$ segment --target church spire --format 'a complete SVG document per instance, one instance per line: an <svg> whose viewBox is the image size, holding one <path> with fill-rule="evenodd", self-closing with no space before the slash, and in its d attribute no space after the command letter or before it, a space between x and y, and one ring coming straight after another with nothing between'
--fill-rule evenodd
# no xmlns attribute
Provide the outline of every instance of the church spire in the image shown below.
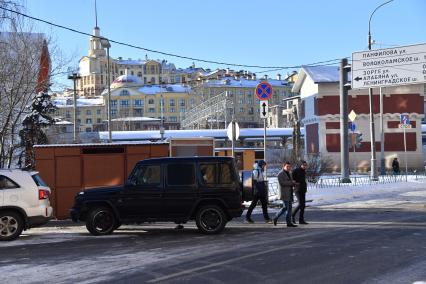
<svg viewBox="0 0 426 284"><path fill-rule="evenodd" d="M95 1L95 28L99 27L98 26L97 19L97 4L96 0Z"/></svg>

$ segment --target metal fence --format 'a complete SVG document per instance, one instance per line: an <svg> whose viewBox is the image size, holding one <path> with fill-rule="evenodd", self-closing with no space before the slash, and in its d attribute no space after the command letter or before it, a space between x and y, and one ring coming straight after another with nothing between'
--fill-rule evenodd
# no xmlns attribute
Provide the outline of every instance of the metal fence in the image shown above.
<svg viewBox="0 0 426 284"><path fill-rule="evenodd" d="M412 181L421 180L426 180L426 171L414 171L407 174L408 175L402 174L395 175L393 174L380 175L377 180L372 180L369 175L356 175L350 176L351 183L342 183L342 178L339 176L335 176L325 175L318 178L316 182L308 182L308 188L318 188L341 187L360 186L367 185L382 184L386 184L398 182ZM270 196L277 195L278 191L278 183L277 178L271 177L268 179L269 193Z"/></svg>

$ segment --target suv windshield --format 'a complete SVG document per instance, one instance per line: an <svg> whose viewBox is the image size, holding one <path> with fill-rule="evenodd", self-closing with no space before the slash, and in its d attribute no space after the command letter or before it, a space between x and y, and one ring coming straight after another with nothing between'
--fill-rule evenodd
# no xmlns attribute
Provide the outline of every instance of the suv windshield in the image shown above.
<svg viewBox="0 0 426 284"><path fill-rule="evenodd" d="M32 174L32 177L37 186L42 186L47 187L47 185L38 174L34 174L33 176Z"/></svg>

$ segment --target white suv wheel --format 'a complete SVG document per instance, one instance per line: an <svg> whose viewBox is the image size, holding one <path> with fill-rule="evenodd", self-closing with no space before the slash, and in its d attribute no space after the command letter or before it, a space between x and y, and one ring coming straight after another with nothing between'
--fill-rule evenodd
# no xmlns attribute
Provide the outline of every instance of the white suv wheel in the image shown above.
<svg viewBox="0 0 426 284"><path fill-rule="evenodd" d="M3 212L5 213L0 213L0 241L6 241L16 239L21 233L23 229L23 227L22 218L17 214L13 212Z"/></svg>

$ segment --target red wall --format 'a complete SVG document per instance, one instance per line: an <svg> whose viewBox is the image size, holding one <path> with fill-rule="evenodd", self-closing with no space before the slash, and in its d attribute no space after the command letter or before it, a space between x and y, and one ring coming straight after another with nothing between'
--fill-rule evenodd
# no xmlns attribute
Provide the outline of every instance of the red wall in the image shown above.
<svg viewBox="0 0 426 284"><path fill-rule="evenodd" d="M390 97L384 96L383 103L384 113L415 113L422 114L424 113L424 109L423 105L424 97L417 94L392 94ZM317 109L318 115L337 114L341 113L339 108L340 102L339 96L327 96L316 99ZM360 95L356 97L348 96L348 109L353 110L358 114L369 114L369 95ZM374 113L379 113L379 108L380 104L379 99L379 95L373 95L373 109Z"/></svg>

